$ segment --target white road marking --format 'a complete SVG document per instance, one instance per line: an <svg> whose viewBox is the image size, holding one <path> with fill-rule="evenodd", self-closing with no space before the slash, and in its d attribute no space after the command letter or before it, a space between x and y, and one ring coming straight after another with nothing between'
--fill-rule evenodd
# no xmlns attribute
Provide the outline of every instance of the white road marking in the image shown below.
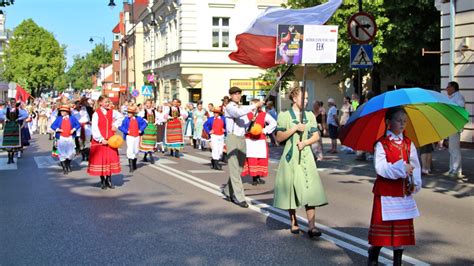
<svg viewBox="0 0 474 266"><path fill-rule="evenodd" d="M366 240L361 239L351 235L329 227L325 225L317 223L317 227L332 234L363 246L365 247L365 250L350 243L324 234L321 238L366 257L368 256L367 249L369 245ZM158 167L153 165L149 165L156 169L176 177L186 182L209 192L223 198L222 194L219 186L170 167L164 166ZM252 203L249 208L284 223L289 224L288 214L284 211L249 197L245 197L247 201ZM429 264L411 257L404 255L402 260L415 265L429 265ZM380 252L390 258L393 256L391 250L383 248ZM379 257L380 262L388 265L392 264L392 261L383 257ZM308 223L307 219L300 216L297 216L298 220L304 223ZM307 227L301 225L300 227L307 231ZM271 210L272 212L266 211ZM282 216L276 214L281 214Z"/></svg>
<svg viewBox="0 0 474 266"><path fill-rule="evenodd" d="M196 174L200 174L211 173L213 174L218 173L222 173L222 171L214 170L187 170L188 172Z"/></svg>
<svg viewBox="0 0 474 266"><path fill-rule="evenodd" d="M183 159L194 162L200 164L206 164L210 163L210 159L203 159L199 157L190 155L188 154L182 154L184 155L180 158Z"/></svg>
<svg viewBox="0 0 474 266"><path fill-rule="evenodd" d="M53 158L50 156L35 156L34 159L36 163L38 168L43 169L43 168L54 169L60 169L60 166L58 165L59 161L58 160Z"/></svg>
<svg viewBox="0 0 474 266"><path fill-rule="evenodd" d="M0 158L0 170L16 170L18 169L17 164L17 158L15 157L14 159L15 163L11 164L7 164L8 160L8 158Z"/></svg>

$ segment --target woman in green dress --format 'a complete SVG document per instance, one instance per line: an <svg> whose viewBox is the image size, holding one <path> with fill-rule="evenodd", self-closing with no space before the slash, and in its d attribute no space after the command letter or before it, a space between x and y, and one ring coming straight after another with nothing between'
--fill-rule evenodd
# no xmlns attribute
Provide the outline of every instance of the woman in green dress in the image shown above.
<svg viewBox="0 0 474 266"><path fill-rule="evenodd" d="M291 221L291 232L295 234L299 234L299 229L295 209L303 206L305 207L308 220L308 234L310 238L317 236L321 236L321 232L315 227L315 207L323 206L328 204L326 197L316 166L311 147L311 145L319 140L320 136L315 117L312 112L304 111L303 116L303 123L300 123L300 110L304 110L301 105L301 87L295 87L290 92L289 97L292 102L292 106L289 110L279 114L277 124L277 132L276 136L278 142L287 141L279 164L275 182L274 197L274 206L281 209L288 210ZM307 102L307 95L303 104L306 106ZM301 142L300 140L300 134L304 134ZM301 160L299 160L300 152L301 150Z"/></svg>

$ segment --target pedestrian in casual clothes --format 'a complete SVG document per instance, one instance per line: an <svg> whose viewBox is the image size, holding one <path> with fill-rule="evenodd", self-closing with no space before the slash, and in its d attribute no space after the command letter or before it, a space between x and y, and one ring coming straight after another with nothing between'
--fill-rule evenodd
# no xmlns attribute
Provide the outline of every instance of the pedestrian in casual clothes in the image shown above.
<svg viewBox="0 0 474 266"><path fill-rule="evenodd" d="M253 122L253 127L257 127L262 130L255 130L252 128L245 134L246 142L246 158L242 176L252 176L252 185L265 184L265 182L262 178L268 176L269 148L265 137L276 129L276 121L270 114L263 112L261 108L258 108L256 116L253 112L247 114L249 120ZM258 103L259 99L253 99L251 103Z"/></svg>
<svg viewBox="0 0 474 266"><path fill-rule="evenodd" d="M344 97L343 103L340 109L341 116L339 122L341 130L345 125L349 119L350 116L353 111L353 107L351 104L350 99L351 101L350 97L346 96L347 97ZM343 145L341 145L341 151L344 151L351 154L355 153L351 148Z"/></svg>
<svg viewBox="0 0 474 266"><path fill-rule="evenodd" d="M297 87L290 90L289 97L292 103L292 107L288 110L279 114L277 125L277 140L280 142L286 141L285 147L279 163L275 182L273 206L284 210L288 210L291 222L291 233L295 234L299 234L299 228L295 209L304 206L305 208L308 221L308 234L310 238L321 236L321 232L315 227L315 207L323 206L328 204L323 186L319 176L313 154L311 149L311 145L316 142L320 136L315 117L312 112L305 111L305 107L307 103L307 97L306 95L303 107L301 103L302 97L302 87ZM303 112L303 121L300 123L301 112Z"/></svg>
<svg viewBox="0 0 474 266"><path fill-rule="evenodd" d="M230 176L227 183L223 188L222 192L224 195L226 200L234 202L241 207L248 208L248 204L245 200L245 195L241 177L242 172L245 160L246 149L245 142L245 136L246 130L250 123L247 114L255 110L263 105L263 102L254 103L247 106L241 106L239 103L241 99L241 94L242 90L238 87L232 87L229 89L230 101L225 107L225 112L227 136L225 143L227 148Z"/></svg>
<svg viewBox="0 0 474 266"><path fill-rule="evenodd" d="M393 107L386 111L385 121L387 130L385 135L376 142L375 149L375 168L377 175L373 189L374 198L368 240L370 246L369 250L368 265L377 265L380 251L383 246L391 246L393 250L394 265L402 265L403 246L415 245L413 218L420 216L413 195L421 189L421 171L416 149L413 142L403 134L407 124L407 115L402 107Z"/></svg>
<svg viewBox="0 0 474 266"><path fill-rule="evenodd" d="M222 114L222 111L220 107L217 107L212 110L214 115L213 117L207 119L203 126L203 128L208 135L210 135L212 153L211 168L217 170L223 170L219 162L223 152L224 144L224 140L226 128L225 118Z"/></svg>
<svg viewBox="0 0 474 266"><path fill-rule="evenodd" d="M144 132L147 126L147 122L141 117L137 115L137 107L133 105L129 105L127 108L127 117L123 120L121 125L119 129L124 135L124 139L126 140L127 148L127 156L129 164L129 172L132 172L137 169L137 156L139 152L140 137Z"/></svg>
<svg viewBox="0 0 474 266"><path fill-rule="evenodd" d="M102 94L97 101L98 107L92 117L91 127L92 135L88 169L87 173L93 176L100 176L102 189L113 188L111 175L121 172L120 160L118 151L119 150L108 145L108 140L115 135L115 132L121 124L123 117L121 113L110 108L110 99L106 96Z"/></svg>
<svg viewBox="0 0 474 266"><path fill-rule="evenodd" d="M465 177L462 173L462 161L460 143L460 139L461 131L449 136L449 143L448 147L450 155L450 168L447 173L450 177L463 178ZM446 90L449 98L456 104L461 107L465 108L465 100L464 96L460 93L459 89L459 85L456 81L452 81L448 83Z"/></svg>
<svg viewBox="0 0 474 266"><path fill-rule="evenodd" d="M337 113L337 109L334 98L329 98L328 101L328 105L329 109L327 115L327 123L329 131L329 136L331 140L331 149L327 152L330 153L337 153L337 143L338 131L339 123Z"/></svg>
<svg viewBox="0 0 474 266"><path fill-rule="evenodd" d="M75 117L71 115L71 109L69 105L62 105L59 109L60 114L56 119L51 126L51 128L55 133L55 137L57 141L57 149L58 155L64 174L67 174L72 171L71 162L74 157L76 153L75 146L75 142L76 134L80 132L81 126L79 122Z"/></svg>

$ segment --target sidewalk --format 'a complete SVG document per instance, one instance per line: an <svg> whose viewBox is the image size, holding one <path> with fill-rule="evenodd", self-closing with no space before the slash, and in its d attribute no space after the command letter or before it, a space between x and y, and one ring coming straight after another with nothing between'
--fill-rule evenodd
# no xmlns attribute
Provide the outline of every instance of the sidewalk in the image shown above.
<svg viewBox="0 0 474 266"><path fill-rule="evenodd" d="M472 194L474 191L474 163L467 162L474 162L474 152L472 149L464 148L462 150L463 173L465 177L463 180L442 175L449 170L449 153L447 149L442 151L436 150L433 153L433 173L429 176L422 176L423 186L427 188L433 188L438 190L455 191L465 194ZM317 162L318 168L333 169L348 175L354 175L375 177L375 171L373 165L373 161L356 161L356 154L349 154L340 150L340 143L338 140L338 153L334 154L324 153L324 159ZM283 151L284 146L270 146L270 156L271 160L279 160ZM325 137L323 140L323 147L324 151L329 150L331 140Z"/></svg>

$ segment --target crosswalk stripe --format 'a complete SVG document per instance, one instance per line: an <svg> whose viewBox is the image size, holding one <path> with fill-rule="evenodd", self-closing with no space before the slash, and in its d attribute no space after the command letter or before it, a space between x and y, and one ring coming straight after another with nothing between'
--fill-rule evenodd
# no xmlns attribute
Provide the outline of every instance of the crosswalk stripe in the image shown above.
<svg viewBox="0 0 474 266"><path fill-rule="evenodd" d="M224 173L223 171L209 170L187 170L188 172L196 174L201 174L210 173L214 174L219 173Z"/></svg>
<svg viewBox="0 0 474 266"><path fill-rule="evenodd" d="M200 164L206 164L210 162L210 159L203 159L199 157L190 155L188 154L184 154L183 157L180 157L183 159L194 162Z"/></svg>
<svg viewBox="0 0 474 266"><path fill-rule="evenodd" d="M0 170L16 170L18 169L17 164L17 158L15 158L15 163L11 164L7 164L8 160L7 158L0 158Z"/></svg>
<svg viewBox="0 0 474 266"><path fill-rule="evenodd" d="M43 169L43 168L54 169L60 169L60 167L58 164L59 162L55 159L50 156L35 156L34 159L36 163L38 168Z"/></svg>

